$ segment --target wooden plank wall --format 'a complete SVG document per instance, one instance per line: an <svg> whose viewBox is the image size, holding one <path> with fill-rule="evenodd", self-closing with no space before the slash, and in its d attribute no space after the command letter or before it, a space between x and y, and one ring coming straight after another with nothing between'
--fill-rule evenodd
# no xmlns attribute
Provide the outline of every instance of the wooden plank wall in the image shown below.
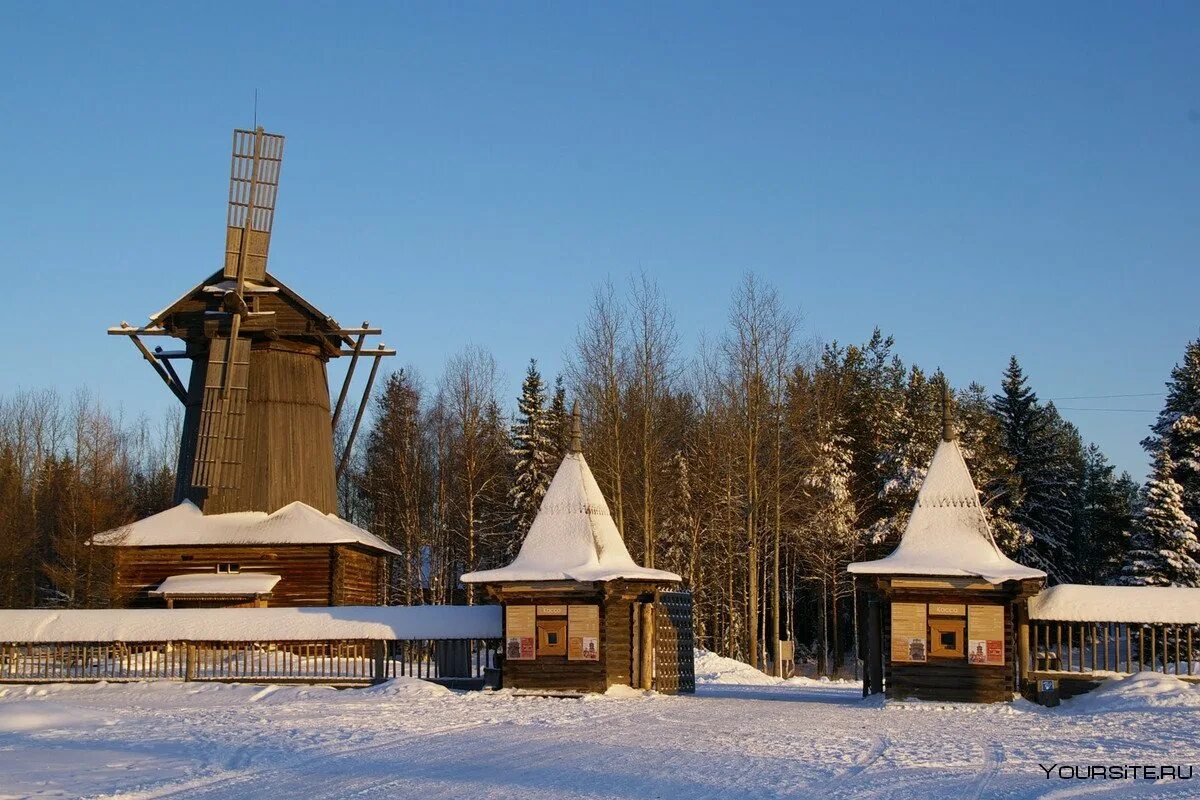
<svg viewBox="0 0 1200 800"><path fill-rule="evenodd" d="M1014 693L1016 657L1012 602L1005 602L1005 665L972 665L964 659L942 659L932 658L924 664L892 663L890 655L891 627L891 604L883 604L884 676L887 697L958 702L1000 702L1012 700ZM910 595L897 592L890 599L895 602L978 604L999 604L1000 597L954 593L923 593Z"/></svg>
<svg viewBox="0 0 1200 800"><path fill-rule="evenodd" d="M540 690L602 692L608 688L606 673L609 657L609 632L603 594L582 583L579 590L529 593L505 593L504 602L511 604L549 605L560 604L592 604L601 606L600 647L600 660L593 662L568 660L567 656L541 656L529 661L505 660L502 673L504 688L536 689Z"/></svg>
<svg viewBox="0 0 1200 800"><path fill-rule="evenodd" d="M195 439L199 426L207 360L195 357L189 384L178 473L177 499L191 499L208 514L252 510L272 512L294 501L301 501L325 513L336 513L337 504L330 407L325 361L314 346L306 352L287 342L256 341L250 353L250 368L241 478L237 489L206 490L191 485Z"/></svg>
<svg viewBox="0 0 1200 800"><path fill-rule="evenodd" d="M263 572L282 576L269 601L270 606L326 606L334 602L331 586L331 547L327 545L286 545L282 546L194 546L172 547L116 547L116 588L118 598L123 598L130 607L164 607L164 600L148 594L169 576L192 573L215 573L217 564L227 562L238 563L242 571Z"/></svg>

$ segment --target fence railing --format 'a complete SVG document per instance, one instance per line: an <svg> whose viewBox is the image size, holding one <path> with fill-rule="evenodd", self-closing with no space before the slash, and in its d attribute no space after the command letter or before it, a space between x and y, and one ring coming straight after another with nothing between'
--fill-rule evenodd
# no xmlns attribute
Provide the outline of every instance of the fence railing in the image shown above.
<svg viewBox="0 0 1200 800"><path fill-rule="evenodd" d="M1200 626L1191 625L1102 622L1075 622L1032 619L1029 623L1030 649L1030 667L1035 674L1050 673L1067 673L1083 677L1104 673L1130 673L1151 671L1176 675L1181 678L1200 680Z"/></svg>
<svg viewBox="0 0 1200 800"><path fill-rule="evenodd" d="M217 641L0 643L0 682L73 682L150 680L279 682L286 683L327 683L337 685L365 685L403 676L434 680L483 678L486 669L495 666L500 643L497 639L433 639L425 640L338 640L237 642Z"/></svg>

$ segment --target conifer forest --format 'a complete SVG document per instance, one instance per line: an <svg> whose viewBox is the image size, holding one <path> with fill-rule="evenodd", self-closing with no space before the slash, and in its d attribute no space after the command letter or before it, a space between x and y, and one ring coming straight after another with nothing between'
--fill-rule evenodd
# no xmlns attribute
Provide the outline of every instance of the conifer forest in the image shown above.
<svg viewBox="0 0 1200 800"><path fill-rule="evenodd" d="M856 633L855 592L845 568L852 561L884 556L896 545L941 432L944 374L906 360L886 331L875 330L858 342L818 341L774 288L748 275L733 292L724 323L703 342L681 342L664 291L644 275L598 285L573 339L561 342L566 367L560 375L542 374L537 363L499 365L486 348L472 345L449 355L439 376L400 367L377 382L363 433L338 486L342 514L402 551L390 564L387 595L391 604L483 603L457 579L464 572L506 564L514 555L569 441L572 404L580 404L584 450L633 558L643 565L678 572L695 594L697 644L743 661L769 663L776 639L794 641L797 655L828 675L850 669ZM1152 464L1144 486L1122 473L1044 398L1023 370L1018 355L996 366L993 385L950 385L956 426L997 543L1009 556L1047 572L1052 582L1200 586L1200 344L1181 342L1179 361L1166 380L1164 405L1142 443ZM84 392L66 398L51 391L23 390L0 398L0 598L5 607L102 607L108 603L109 568L90 536L172 506L179 416L129 420ZM525 373L519 398L503 396L508 374Z"/></svg>

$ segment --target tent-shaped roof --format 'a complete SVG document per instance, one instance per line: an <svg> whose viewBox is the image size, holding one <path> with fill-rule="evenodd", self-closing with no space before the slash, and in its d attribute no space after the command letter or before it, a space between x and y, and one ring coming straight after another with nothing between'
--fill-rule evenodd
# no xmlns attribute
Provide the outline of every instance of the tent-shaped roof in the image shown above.
<svg viewBox="0 0 1200 800"><path fill-rule="evenodd" d="M96 535L93 544L105 546L265 545L298 544L355 544L397 555L398 551L374 535L332 514L324 514L303 502L295 501L270 514L263 512L240 512L206 515L190 501L185 501L177 506L122 527Z"/></svg>
<svg viewBox="0 0 1200 800"><path fill-rule="evenodd" d="M900 543L892 553L883 559L849 564L849 571L856 574L979 577L994 585L1010 580L1045 578L1044 572L1018 564L1003 554L995 543L978 498L977 492L958 444L949 434L940 443L934 455Z"/></svg>
<svg viewBox="0 0 1200 800"><path fill-rule="evenodd" d="M638 566L632 559L612 518L606 502L582 453L577 451L566 454L549 486L538 512L515 560L508 567L469 573L462 576L463 581L469 583L569 580L587 582L624 579L678 582L682 579L675 573Z"/></svg>

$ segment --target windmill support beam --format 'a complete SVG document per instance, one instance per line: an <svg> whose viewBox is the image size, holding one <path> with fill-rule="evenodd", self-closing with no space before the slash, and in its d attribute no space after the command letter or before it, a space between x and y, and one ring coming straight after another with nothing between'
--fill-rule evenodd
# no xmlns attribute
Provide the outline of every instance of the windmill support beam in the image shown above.
<svg viewBox="0 0 1200 800"><path fill-rule="evenodd" d="M146 361L151 364L155 371L178 399L186 405L187 396L178 378L172 379L173 370L169 374L163 364L147 347L135 333L129 333L129 338L141 353Z"/></svg>
<svg viewBox="0 0 1200 800"><path fill-rule="evenodd" d="M355 440L366 408L369 401L371 390L377 374L384 348L381 344L379 350L367 353L373 358L373 362L369 377L349 435L336 471L336 477L340 478L348 464Z"/></svg>
<svg viewBox="0 0 1200 800"><path fill-rule="evenodd" d="M145 328L136 328L125 323L121 326L107 328L108 335L143 336L164 336L171 335L169 331L165 328L157 326Z"/></svg>
<svg viewBox="0 0 1200 800"><path fill-rule="evenodd" d="M364 354L370 357L381 357L396 356L396 350L384 348L381 345L380 349L368 351ZM354 350L342 350L337 354L340 356L353 356L355 352Z"/></svg>
<svg viewBox="0 0 1200 800"><path fill-rule="evenodd" d="M168 359L168 352L163 350L161 346L154 347L154 354L173 380L177 386L183 387L183 383L175 369Z"/></svg>
<svg viewBox="0 0 1200 800"><path fill-rule="evenodd" d="M332 429L336 429L362 348L368 333L368 324L365 320L361 329L351 354L351 360L336 403L332 418ZM344 335L344 330L338 333Z"/></svg>

